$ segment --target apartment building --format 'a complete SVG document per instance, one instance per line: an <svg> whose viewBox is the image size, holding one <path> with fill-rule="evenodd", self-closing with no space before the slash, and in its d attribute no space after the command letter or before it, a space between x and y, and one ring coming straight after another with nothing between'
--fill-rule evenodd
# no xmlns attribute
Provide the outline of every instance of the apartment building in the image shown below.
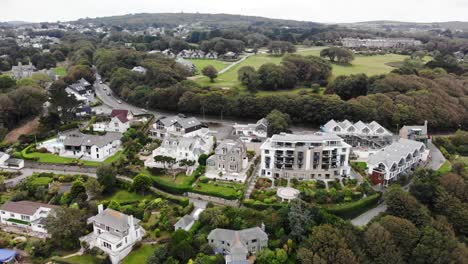
<svg viewBox="0 0 468 264"><path fill-rule="evenodd" d="M350 168L348 163L351 146L345 142L342 138L334 134L326 133L320 133L300 135L282 133L273 136L265 141L261 147L261 165L260 176L272 178L295 178L300 180L319 179L329 179L338 178L349 174Z"/></svg>

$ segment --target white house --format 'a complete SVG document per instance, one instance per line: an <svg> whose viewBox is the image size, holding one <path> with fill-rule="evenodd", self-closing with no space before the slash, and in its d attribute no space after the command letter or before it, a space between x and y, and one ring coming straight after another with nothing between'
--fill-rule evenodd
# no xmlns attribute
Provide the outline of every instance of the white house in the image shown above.
<svg viewBox="0 0 468 264"><path fill-rule="evenodd" d="M361 121L354 123L347 120L342 121L338 122L332 119L320 128L323 132L336 134L344 139L346 143L347 143L354 147L362 147L379 148L383 147L392 143L393 134L385 128L375 121L369 123L365 123Z"/></svg>
<svg viewBox="0 0 468 264"><path fill-rule="evenodd" d="M105 211L102 204L98 206L98 214L88 219L88 224L93 224L93 232L79 239L83 242L86 242L90 248L97 247L99 248L108 254L112 263L117 264L126 256L131 252L133 246L142 239L145 234L145 230L138 224L140 220L108 208Z"/></svg>
<svg viewBox="0 0 468 264"><path fill-rule="evenodd" d="M419 164L421 160L426 160L428 153L424 144L421 142L401 138L397 141L368 157L367 166L367 171L371 178L373 184L382 183L386 185L398 179L402 175L407 173L413 169Z"/></svg>
<svg viewBox="0 0 468 264"><path fill-rule="evenodd" d="M111 113L111 120L108 122L100 122L93 125L93 130L95 131L99 131L118 132L123 133L129 129L131 125L131 121L133 120L133 114L129 111L127 110L113 109Z"/></svg>
<svg viewBox="0 0 468 264"><path fill-rule="evenodd" d="M182 114L168 117L163 117L156 120L151 129L150 132L151 137L157 138L161 138L161 139L170 134L171 135L190 137L207 133L202 128L202 124L197 118L193 117L187 117Z"/></svg>
<svg viewBox="0 0 468 264"><path fill-rule="evenodd" d="M214 155L210 156L207 160L205 176L209 178L216 178L244 182L246 178L246 172L248 165L247 149L244 143L240 140L233 140L227 139L223 141L216 147Z"/></svg>
<svg viewBox="0 0 468 264"><path fill-rule="evenodd" d="M262 141L267 138L267 136L268 122L266 118L263 118L259 120L254 124L239 124L235 123L233 127L235 135L239 136L242 141L246 142L250 142L253 140L260 140Z"/></svg>
<svg viewBox="0 0 468 264"><path fill-rule="evenodd" d="M29 201L20 201L16 202L12 201L8 201L0 207L0 220L1 224L5 225L18 227L24 229L28 231L40 233L47 234L47 231L44 226L44 220L51 212L51 211L58 206L53 205Z"/></svg>
<svg viewBox="0 0 468 264"><path fill-rule="evenodd" d="M11 158L10 155L3 152L0 152L0 168L13 169L22 169L24 166L24 160L20 159Z"/></svg>
<svg viewBox="0 0 468 264"><path fill-rule="evenodd" d="M49 152L57 154L64 157L80 158L81 159L97 161L102 161L116 153L121 148L121 140L122 134L117 132L108 132L104 135L85 134L76 129L74 130L66 131L59 134L57 138L52 139L39 144L37 148L46 148Z"/></svg>
<svg viewBox="0 0 468 264"><path fill-rule="evenodd" d="M295 178L300 180L309 179L333 179L348 175L350 174L349 157L351 147L341 138L336 135L327 133L319 133L300 135L281 133L268 138L261 146L261 166L260 175L264 177L273 178Z"/></svg>
<svg viewBox="0 0 468 264"><path fill-rule="evenodd" d="M160 156L166 156L170 157L175 158L177 162L184 159L195 161L195 164L197 164L199 156L203 154L208 154L212 151L214 143L214 139L212 135L207 134L202 136L186 137L177 136L171 135L165 137L162 142L160 147L154 150L152 154L152 158L145 160L145 166L150 167L161 168L168 167L161 162L155 162L153 157ZM180 167L179 164L175 164L174 168Z"/></svg>

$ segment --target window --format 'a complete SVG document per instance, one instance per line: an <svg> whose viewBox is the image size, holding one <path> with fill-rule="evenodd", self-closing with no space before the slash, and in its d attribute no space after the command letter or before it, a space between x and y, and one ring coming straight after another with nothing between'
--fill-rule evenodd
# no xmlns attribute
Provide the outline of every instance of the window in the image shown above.
<svg viewBox="0 0 468 264"><path fill-rule="evenodd" d="M269 150L264 150L265 155L266 154L269 154Z"/></svg>
<svg viewBox="0 0 468 264"><path fill-rule="evenodd" d="M116 245L116 248L120 248L122 245L122 243L120 243Z"/></svg>
<svg viewBox="0 0 468 264"><path fill-rule="evenodd" d="M15 214L14 213L10 213L11 218L12 217L15 217Z"/></svg>
<svg viewBox="0 0 468 264"><path fill-rule="evenodd" d="M25 220L28 221L30 220L30 217L25 215L21 215L21 220Z"/></svg>
<svg viewBox="0 0 468 264"><path fill-rule="evenodd" d="M128 240L126 236L125 239L125 243L128 243Z"/></svg>
<svg viewBox="0 0 468 264"><path fill-rule="evenodd" d="M235 162L235 157L233 156L230 157L231 162Z"/></svg>
<svg viewBox="0 0 468 264"><path fill-rule="evenodd" d="M256 243L257 241L257 239L253 239L252 242L252 243Z"/></svg>
<svg viewBox="0 0 468 264"><path fill-rule="evenodd" d="M109 231L110 231L110 227L108 226L106 226L106 230Z"/></svg>
<svg viewBox="0 0 468 264"><path fill-rule="evenodd" d="M3 214L5 214L5 211L0 212Z"/></svg>
<svg viewBox="0 0 468 264"><path fill-rule="evenodd" d="M112 249L112 245L104 241L103 242L103 246L107 248Z"/></svg>

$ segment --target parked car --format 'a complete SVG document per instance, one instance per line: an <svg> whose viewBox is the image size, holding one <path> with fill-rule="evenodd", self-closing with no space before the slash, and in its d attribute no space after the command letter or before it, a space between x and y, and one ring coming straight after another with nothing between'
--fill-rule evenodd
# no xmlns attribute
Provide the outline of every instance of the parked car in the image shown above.
<svg viewBox="0 0 468 264"><path fill-rule="evenodd" d="M117 100L117 103L121 104L123 102L121 100Z"/></svg>

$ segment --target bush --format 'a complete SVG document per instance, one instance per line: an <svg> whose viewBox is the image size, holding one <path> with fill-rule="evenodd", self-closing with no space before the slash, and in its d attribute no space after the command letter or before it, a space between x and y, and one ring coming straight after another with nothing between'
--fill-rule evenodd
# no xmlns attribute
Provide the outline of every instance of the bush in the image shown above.
<svg viewBox="0 0 468 264"><path fill-rule="evenodd" d="M381 196L381 193L377 193L362 199L355 202L340 204L331 206L326 208L327 211L331 213L341 217L345 219L351 219L376 206Z"/></svg>

